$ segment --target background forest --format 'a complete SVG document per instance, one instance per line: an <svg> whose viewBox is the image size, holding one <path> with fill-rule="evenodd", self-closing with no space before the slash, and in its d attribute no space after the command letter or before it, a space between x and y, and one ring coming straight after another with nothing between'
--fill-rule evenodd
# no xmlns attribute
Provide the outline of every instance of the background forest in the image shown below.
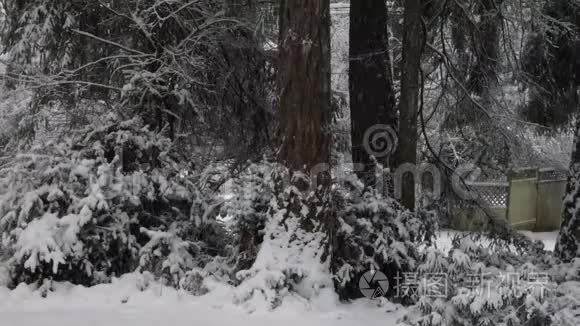
<svg viewBox="0 0 580 326"><path fill-rule="evenodd" d="M309 302L330 297L347 303L362 297L358 279L369 270L382 271L393 285L416 274L444 273L450 280L437 289L447 295L432 297L417 287L414 294L403 295L392 285L384 296L407 308L401 324L420 325L576 325L580 314L580 213L580 151L578 109L580 3L576 0L292 0L72 0L0 0L0 285L15 289L23 281L48 297L62 281L85 286L108 283L131 272L145 289L151 281L201 296L211 291L210 281L229 286L235 304L275 309L296 296ZM553 168L568 174L561 229L554 252L516 231L507 222L488 214L485 228L456 236L447 250L435 244L441 229L449 227L453 206L480 206L478 198L458 193L455 186L470 181L505 181L513 170L528 167ZM484 294L473 289L473 275L482 275L497 292ZM400 170L413 172L427 162L435 171L423 178ZM529 291L529 284L541 275L548 276L542 291ZM499 277L517 271L526 284Z"/></svg>

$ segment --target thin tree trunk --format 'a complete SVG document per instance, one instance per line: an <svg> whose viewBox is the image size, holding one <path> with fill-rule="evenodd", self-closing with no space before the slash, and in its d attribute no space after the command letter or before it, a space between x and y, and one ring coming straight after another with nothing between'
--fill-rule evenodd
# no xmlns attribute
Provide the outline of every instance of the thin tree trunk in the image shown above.
<svg viewBox="0 0 580 326"><path fill-rule="evenodd" d="M468 65L469 61L467 49L468 44L466 31L471 29L470 23L462 7L466 5L465 0L460 0L451 4L451 36L454 52L458 59L458 63L456 68L459 81L464 82L467 78Z"/></svg>
<svg viewBox="0 0 580 326"><path fill-rule="evenodd" d="M349 79L352 149L352 163L364 165L364 170L358 172L358 176L367 184L374 184L374 166L371 156L365 146L365 133L372 127L379 124L389 126L393 132L397 130L397 119L389 53L387 25L387 8L384 0L368 0L364 1L352 1L350 7L350 47L349 51L350 59ZM375 157L386 167L393 163L390 159L390 148L384 148L380 153L380 157ZM397 144L388 144L394 149ZM397 139L388 139L385 141L394 141Z"/></svg>
<svg viewBox="0 0 580 326"><path fill-rule="evenodd" d="M421 71L420 67L424 36L422 25L422 0L406 0L404 3L404 20L403 53L401 81L400 114L400 123L398 155L398 164L416 164L417 158L417 120L419 101L420 75ZM403 177L401 186L402 194L401 202L407 209L414 210L415 206L415 181L413 175L407 173Z"/></svg>
<svg viewBox="0 0 580 326"><path fill-rule="evenodd" d="M402 53L403 27L403 0L396 0L392 2L391 11L387 14L389 14L389 21L388 21L392 35L395 44L389 44L394 46L391 55L392 69L393 73L392 73L394 81L401 81Z"/></svg>
<svg viewBox="0 0 580 326"><path fill-rule="evenodd" d="M481 22L474 34L473 39L473 47L476 57L476 63L474 68L470 77L470 89L479 96L489 92L489 87L497 83L497 65L499 57L499 42L500 32L499 30L501 22L500 7L503 0L481 0L479 3L478 13L481 18Z"/></svg>
<svg viewBox="0 0 580 326"><path fill-rule="evenodd" d="M468 36L473 28L472 24L465 10L468 4L468 0L458 0L450 3L451 39L454 52L457 62L451 72L456 78L459 85L455 85L454 89L455 97L460 100L454 107L446 112L446 117L443 124L443 128L452 130L469 122L474 120L474 110L471 101L465 95L464 87L466 87L469 76L469 64L471 51L468 51L470 45L468 41Z"/></svg>

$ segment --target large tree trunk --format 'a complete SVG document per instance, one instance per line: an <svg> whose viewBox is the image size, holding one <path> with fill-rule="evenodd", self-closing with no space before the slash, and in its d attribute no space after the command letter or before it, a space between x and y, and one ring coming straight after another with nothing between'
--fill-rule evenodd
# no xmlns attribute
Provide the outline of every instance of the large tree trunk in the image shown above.
<svg viewBox="0 0 580 326"><path fill-rule="evenodd" d="M280 24L279 69L279 87L280 129L282 140L279 158L281 162L294 171L311 169L317 165L330 162L331 142L330 126L332 119L331 99L330 42L330 11L329 0L288 0L282 2Z"/></svg>
<svg viewBox="0 0 580 326"><path fill-rule="evenodd" d="M278 160L290 169L292 186L289 197L283 197L287 218L300 218L301 228L308 233L316 233L319 238L323 259L328 259L334 239L335 221L330 207L330 182L324 173L328 172L331 156L332 138L331 134L332 112L331 100L330 29L330 0L285 0L281 9L279 56L279 104L281 145Z"/></svg>
<svg viewBox="0 0 580 326"><path fill-rule="evenodd" d="M401 81L400 112L400 129L398 153L398 162L400 165L405 164L416 164L417 158L417 118L418 112L421 66L420 68L424 34L422 24L422 0L406 0L404 3L404 20L403 53ZM402 193L401 203L408 209L414 210L415 206L415 183L414 176L408 173L403 176L401 187Z"/></svg>
<svg viewBox="0 0 580 326"><path fill-rule="evenodd" d="M387 24L387 8L384 0L367 0L365 1L352 1L350 7L350 45L349 54L350 58L349 81L351 121L352 153L353 163L364 165L364 169L358 172L358 176L367 184L371 185L375 183L374 165L370 155L376 155L379 162L387 167L394 162L389 158L396 147L396 138L388 134L381 148L374 148L369 153L368 146L369 139L365 139L365 133L377 125L386 125L394 133L397 129L397 120L389 54ZM378 128L376 132L384 132L383 128Z"/></svg>
<svg viewBox="0 0 580 326"><path fill-rule="evenodd" d="M331 134L332 112L331 100L330 29L330 0L285 0L281 8L279 56L279 104L281 145L277 159L289 169L291 186L279 191L279 207L284 216L279 222L284 234L290 232L289 241L296 244L281 244L291 251L297 246L318 247L316 255L321 265L308 267L325 271L332 252L336 223L335 216L330 208L330 178L321 178L323 173L328 172L331 156L332 138ZM318 277L323 274L309 275L310 282L330 287L332 282L329 278ZM301 258L293 263L301 264ZM297 230L291 225L299 225Z"/></svg>
<svg viewBox="0 0 580 326"><path fill-rule="evenodd" d="M256 260L261 261L243 276L250 285L245 287L249 292L242 296L248 298L256 296L263 297L273 306L281 301L280 297L287 295L290 289L309 299L320 293L321 289L332 287L333 282L329 268L335 232L335 217L330 209L330 184L326 178L312 192L309 181L318 176L322 166L329 166L332 141L330 130L332 120L330 56L330 0L284 0L280 9L280 22L278 74L279 91L279 135L280 147L277 160L288 168L275 169L274 177L277 200L271 203L261 249ZM275 269L279 269L279 276L286 278L287 282L263 282L271 279ZM290 174L290 185L284 183L287 170ZM257 291L259 285L269 290Z"/></svg>

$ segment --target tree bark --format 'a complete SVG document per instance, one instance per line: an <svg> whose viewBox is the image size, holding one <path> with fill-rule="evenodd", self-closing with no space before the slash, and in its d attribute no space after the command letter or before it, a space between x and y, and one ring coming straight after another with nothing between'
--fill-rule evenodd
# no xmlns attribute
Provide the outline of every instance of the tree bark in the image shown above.
<svg viewBox="0 0 580 326"><path fill-rule="evenodd" d="M330 131L332 122L330 44L330 0L285 0L281 9L278 80L279 84L279 104L281 145L278 160L290 170L290 179L292 187L284 189L283 193L289 190L289 196L281 195L281 205L285 206L285 218L299 218L300 228L308 233L314 233L319 241L322 262L331 256L336 226L335 216L331 210L330 183L326 173L330 167L332 138Z"/></svg>
<svg viewBox="0 0 580 326"><path fill-rule="evenodd" d="M375 183L374 164L370 154L365 147L365 133L372 127L379 124L389 126L393 131L397 131L397 119L389 53L387 23L387 8L384 0L368 0L364 1L352 1L350 7L349 89L350 96L352 154L353 163L364 165L364 169L356 174L368 185ZM390 156L391 152L387 149L381 152L381 157L375 157L386 167L393 163ZM396 141L396 139L386 139L386 141ZM390 144L394 149L397 144Z"/></svg>
<svg viewBox="0 0 580 326"><path fill-rule="evenodd" d="M406 164L416 164L417 158L417 142L418 138L417 129L417 118L419 107L419 97L421 66L421 57L423 46L424 35L422 24L422 0L406 0L404 3L404 25L403 46L402 71L401 77L400 116L398 158L399 165ZM414 210L415 206L415 183L414 176L408 173L403 176L401 187L402 193L401 203L409 210Z"/></svg>
<svg viewBox="0 0 580 326"><path fill-rule="evenodd" d="M332 139L330 133L330 125L332 121L331 94L330 82L331 78L330 61L330 9L329 0L294 0L282 2L280 23L279 68L279 97L281 146L279 160L292 170L309 170L318 164L330 162L331 147Z"/></svg>

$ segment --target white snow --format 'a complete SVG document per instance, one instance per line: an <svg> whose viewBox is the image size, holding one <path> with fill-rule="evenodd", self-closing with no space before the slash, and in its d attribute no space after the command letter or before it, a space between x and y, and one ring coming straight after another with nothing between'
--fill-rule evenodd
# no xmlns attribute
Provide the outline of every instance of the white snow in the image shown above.
<svg viewBox="0 0 580 326"><path fill-rule="evenodd" d="M186 292L163 286L140 274L134 273L114 280L112 284L100 285L88 288L64 283L52 283L53 291L47 290L49 285L38 288L22 284L12 291L0 286L0 326L129 326L192 325L215 326L241 325L264 326L349 326L353 325L382 326L403 325L401 321L407 310L400 306L384 301L376 301L362 299L350 304L338 303L334 295L321 295L309 302L294 295L285 296L282 303L273 311L261 306L255 307L235 303L240 291L207 278L205 285L211 292L203 296L192 296ZM532 239L544 241L548 250L553 249L556 233L527 233ZM451 240L456 231L442 231L437 240L438 248L448 251L451 247Z"/></svg>
<svg viewBox="0 0 580 326"><path fill-rule="evenodd" d="M210 326L245 325L260 326L325 326L378 325L385 326L398 325L397 321L405 313L404 309L391 303L366 300L361 300L351 304L339 304L332 302L315 302L309 303L290 297L275 311L258 311L251 313L232 302L232 290L215 284L213 289L208 295L197 297L156 284L151 285L143 291L138 289L139 276L134 274L125 276L111 284L97 286L89 288L64 284L55 284L55 292L48 291L45 299L41 297L42 290L34 290L29 286L21 285L12 291L0 287L0 326L161 326L197 325Z"/></svg>
<svg viewBox="0 0 580 326"><path fill-rule="evenodd" d="M535 241L542 241L545 246L545 250L550 251L554 251L558 231L537 233L528 231L521 231L519 232L527 236L531 239ZM455 235L462 235L466 234L466 232L450 230L444 230L438 233L435 243L437 248L444 252L448 252L452 247L452 241ZM481 240L484 242L486 240Z"/></svg>
<svg viewBox="0 0 580 326"><path fill-rule="evenodd" d="M523 234L524 234L530 238L535 241L541 241L544 243L546 251L552 251L555 249L556 239L558 235L558 231L548 232L537 232L523 231L519 231Z"/></svg>

